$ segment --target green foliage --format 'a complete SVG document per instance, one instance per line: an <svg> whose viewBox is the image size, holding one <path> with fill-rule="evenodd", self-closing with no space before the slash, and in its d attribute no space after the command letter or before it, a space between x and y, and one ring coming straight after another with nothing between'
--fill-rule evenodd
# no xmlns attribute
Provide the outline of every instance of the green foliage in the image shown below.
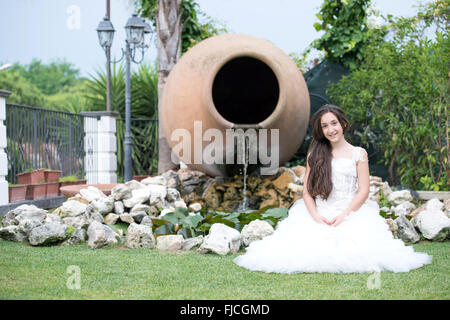
<svg viewBox="0 0 450 320"><path fill-rule="evenodd" d="M186 238L194 237L200 235L207 235L211 227L215 223L222 223L239 231L246 225L252 221L258 219L263 220L276 227L277 223L288 215L288 208L279 208L267 207L260 210L250 210L242 212L231 212L211 211L203 215L199 214L190 216L189 211L185 208L177 207L175 212L169 213L158 219L152 219L153 225L153 232L155 236L171 234L181 234Z"/></svg>
<svg viewBox="0 0 450 320"><path fill-rule="evenodd" d="M11 95L7 98L8 103L15 104L27 105L32 106L43 106L46 100L45 97L36 86L31 83L28 79L23 76L18 72L13 70L2 70L0 73L0 87L3 90L7 90L11 92Z"/></svg>
<svg viewBox="0 0 450 320"><path fill-rule="evenodd" d="M368 22L369 8L372 0L324 0L320 10L316 17L321 21L314 24L316 31L324 31L323 35L312 43L312 47L321 50L325 50L325 56L328 60L338 62L348 69L353 70L359 66L365 56L369 51L368 45L374 43L378 43L383 40L385 33L385 27L371 27Z"/></svg>
<svg viewBox="0 0 450 320"><path fill-rule="evenodd" d="M183 11L181 20L184 25L182 33L182 54L197 43L209 37L227 32L226 27L214 20L203 12L201 10L198 4L195 0L182 0L181 5ZM135 0L135 4L141 16L151 20L155 30L156 28L155 15L157 8L158 0Z"/></svg>
<svg viewBox="0 0 450 320"><path fill-rule="evenodd" d="M448 27L442 27L435 33L433 41L426 36L427 30L441 21L448 20L448 3L439 0L422 9L416 17L395 19L391 17L392 39L377 46L370 46L359 69L355 70L327 91L333 102L343 108L356 126L364 129L356 133L358 142L366 146L373 145L377 151L384 155L383 163L389 166L392 184L400 183L412 189L434 185L448 186L448 148L449 144L448 131L448 89L449 75L448 71L450 46L448 35ZM419 179L426 176L433 182Z"/></svg>
<svg viewBox="0 0 450 320"><path fill-rule="evenodd" d="M59 59L48 64L43 64L39 59L33 59L32 62L27 65L22 66L16 63L12 66L11 70L18 72L23 77L30 81L34 85L44 94L51 95L61 91L67 87L73 86L76 82L78 78L79 70L75 68L72 64L64 60L60 61Z"/></svg>
<svg viewBox="0 0 450 320"><path fill-rule="evenodd" d="M83 78L76 81L72 86L66 87L61 91L46 97L46 101L45 108L72 113L78 113L88 111L92 111L86 97L86 93L88 90L87 83L88 85L88 80Z"/></svg>
<svg viewBox="0 0 450 320"><path fill-rule="evenodd" d="M72 175L70 176L60 177L59 180L59 182L74 182L78 180L77 176L76 175Z"/></svg>
<svg viewBox="0 0 450 320"><path fill-rule="evenodd" d="M154 117L157 113L157 76L156 65L140 64L138 71L132 72L131 77L131 116L135 118ZM86 99L91 111L106 110L106 71L102 70L90 75L86 85ZM121 117L125 119L125 71L123 65L118 66L114 65L111 71L111 109L120 113Z"/></svg>

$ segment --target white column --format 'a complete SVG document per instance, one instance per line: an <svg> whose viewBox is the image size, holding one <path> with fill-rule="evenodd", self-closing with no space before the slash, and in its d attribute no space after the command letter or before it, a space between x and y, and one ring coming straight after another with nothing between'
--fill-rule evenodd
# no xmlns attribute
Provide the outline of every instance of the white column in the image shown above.
<svg viewBox="0 0 450 320"><path fill-rule="evenodd" d="M84 120L85 126L85 171L88 184L104 184L117 183L117 161L116 122L116 118L119 114L115 112L85 112L81 114L86 116Z"/></svg>
<svg viewBox="0 0 450 320"><path fill-rule="evenodd" d="M4 152L7 147L7 142L6 127L4 123L6 119L6 98L10 96L10 91L0 90L0 205L9 204L9 196L7 176L8 174L8 163L7 154Z"/></svg>

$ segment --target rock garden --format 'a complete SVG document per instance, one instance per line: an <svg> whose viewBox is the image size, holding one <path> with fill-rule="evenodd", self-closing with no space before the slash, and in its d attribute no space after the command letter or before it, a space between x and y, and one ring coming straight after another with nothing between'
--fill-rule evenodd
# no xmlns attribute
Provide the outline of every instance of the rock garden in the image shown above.
<svg viewBox="0 0 450 320"><path fill-rule="evenodd" d="M168 252L195 250L199 253L213 253L221 255L236 253L254 241L271 234L279 221L287 216L289 207L301 197L305 167L299 166L291 168L281 168L275 176L250 175L247 182L240 176L232 178L210 177L203 173L185 168L176 171L170 170L159 176L146 178L140 182L133 180L123 184L117 184L108 196L94 186L89 186L53 210L45 210L32 205L22 205L10 211L3 217L0 238L12 241L26 242L33 246L62 245L73 245L86 242L89 248L98 249L108 245L133 249L145 248ZM380 212L395 237L407 243L416 243L422 240L445 241L450 238L450 199L443 201L435 198L425 201L417 199L415 192L408 190L394 190L380 178L371 176L369 199L380 203ZM247 207L242 209L244 181Z"/></svg>

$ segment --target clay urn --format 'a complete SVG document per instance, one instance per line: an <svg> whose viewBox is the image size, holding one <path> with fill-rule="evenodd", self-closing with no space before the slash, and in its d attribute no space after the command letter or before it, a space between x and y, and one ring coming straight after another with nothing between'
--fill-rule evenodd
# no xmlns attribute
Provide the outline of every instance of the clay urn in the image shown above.
<svg viewBox="0 0 450 320"><path fill-rule="evenodd" d="M239 34L225 34L206 39L194 46L183 55L171 71L165 85L161 104L162 110L161 118L165 135L173 154L192 169L202 171L213 176L230 176L242 172L243 166L250 171L276 165L282 165L291 158L301 145L307 129L310 112L309 94L304 78L293 60L280 49L268 41L247 35ZM233 143L227 142L227 134L234 134ZM244 137L241 141L236 132L244 132ZM247 143L247 151L240 153L242 149ZM256 159L250 155L253 151L257 154Z"/></svg>

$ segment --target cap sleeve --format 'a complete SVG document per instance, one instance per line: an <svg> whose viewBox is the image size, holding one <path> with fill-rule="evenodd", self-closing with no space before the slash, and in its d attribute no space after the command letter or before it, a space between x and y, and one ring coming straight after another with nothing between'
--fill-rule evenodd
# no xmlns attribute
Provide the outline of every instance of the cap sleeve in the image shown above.
<svg viewBox="0 0 450 320"><path fill-rule="evenodd" d="M364 148L360 147L355 147L354 152L354 160L357 162L363 162L368 161L368 156L367 152Z"/></svg>

